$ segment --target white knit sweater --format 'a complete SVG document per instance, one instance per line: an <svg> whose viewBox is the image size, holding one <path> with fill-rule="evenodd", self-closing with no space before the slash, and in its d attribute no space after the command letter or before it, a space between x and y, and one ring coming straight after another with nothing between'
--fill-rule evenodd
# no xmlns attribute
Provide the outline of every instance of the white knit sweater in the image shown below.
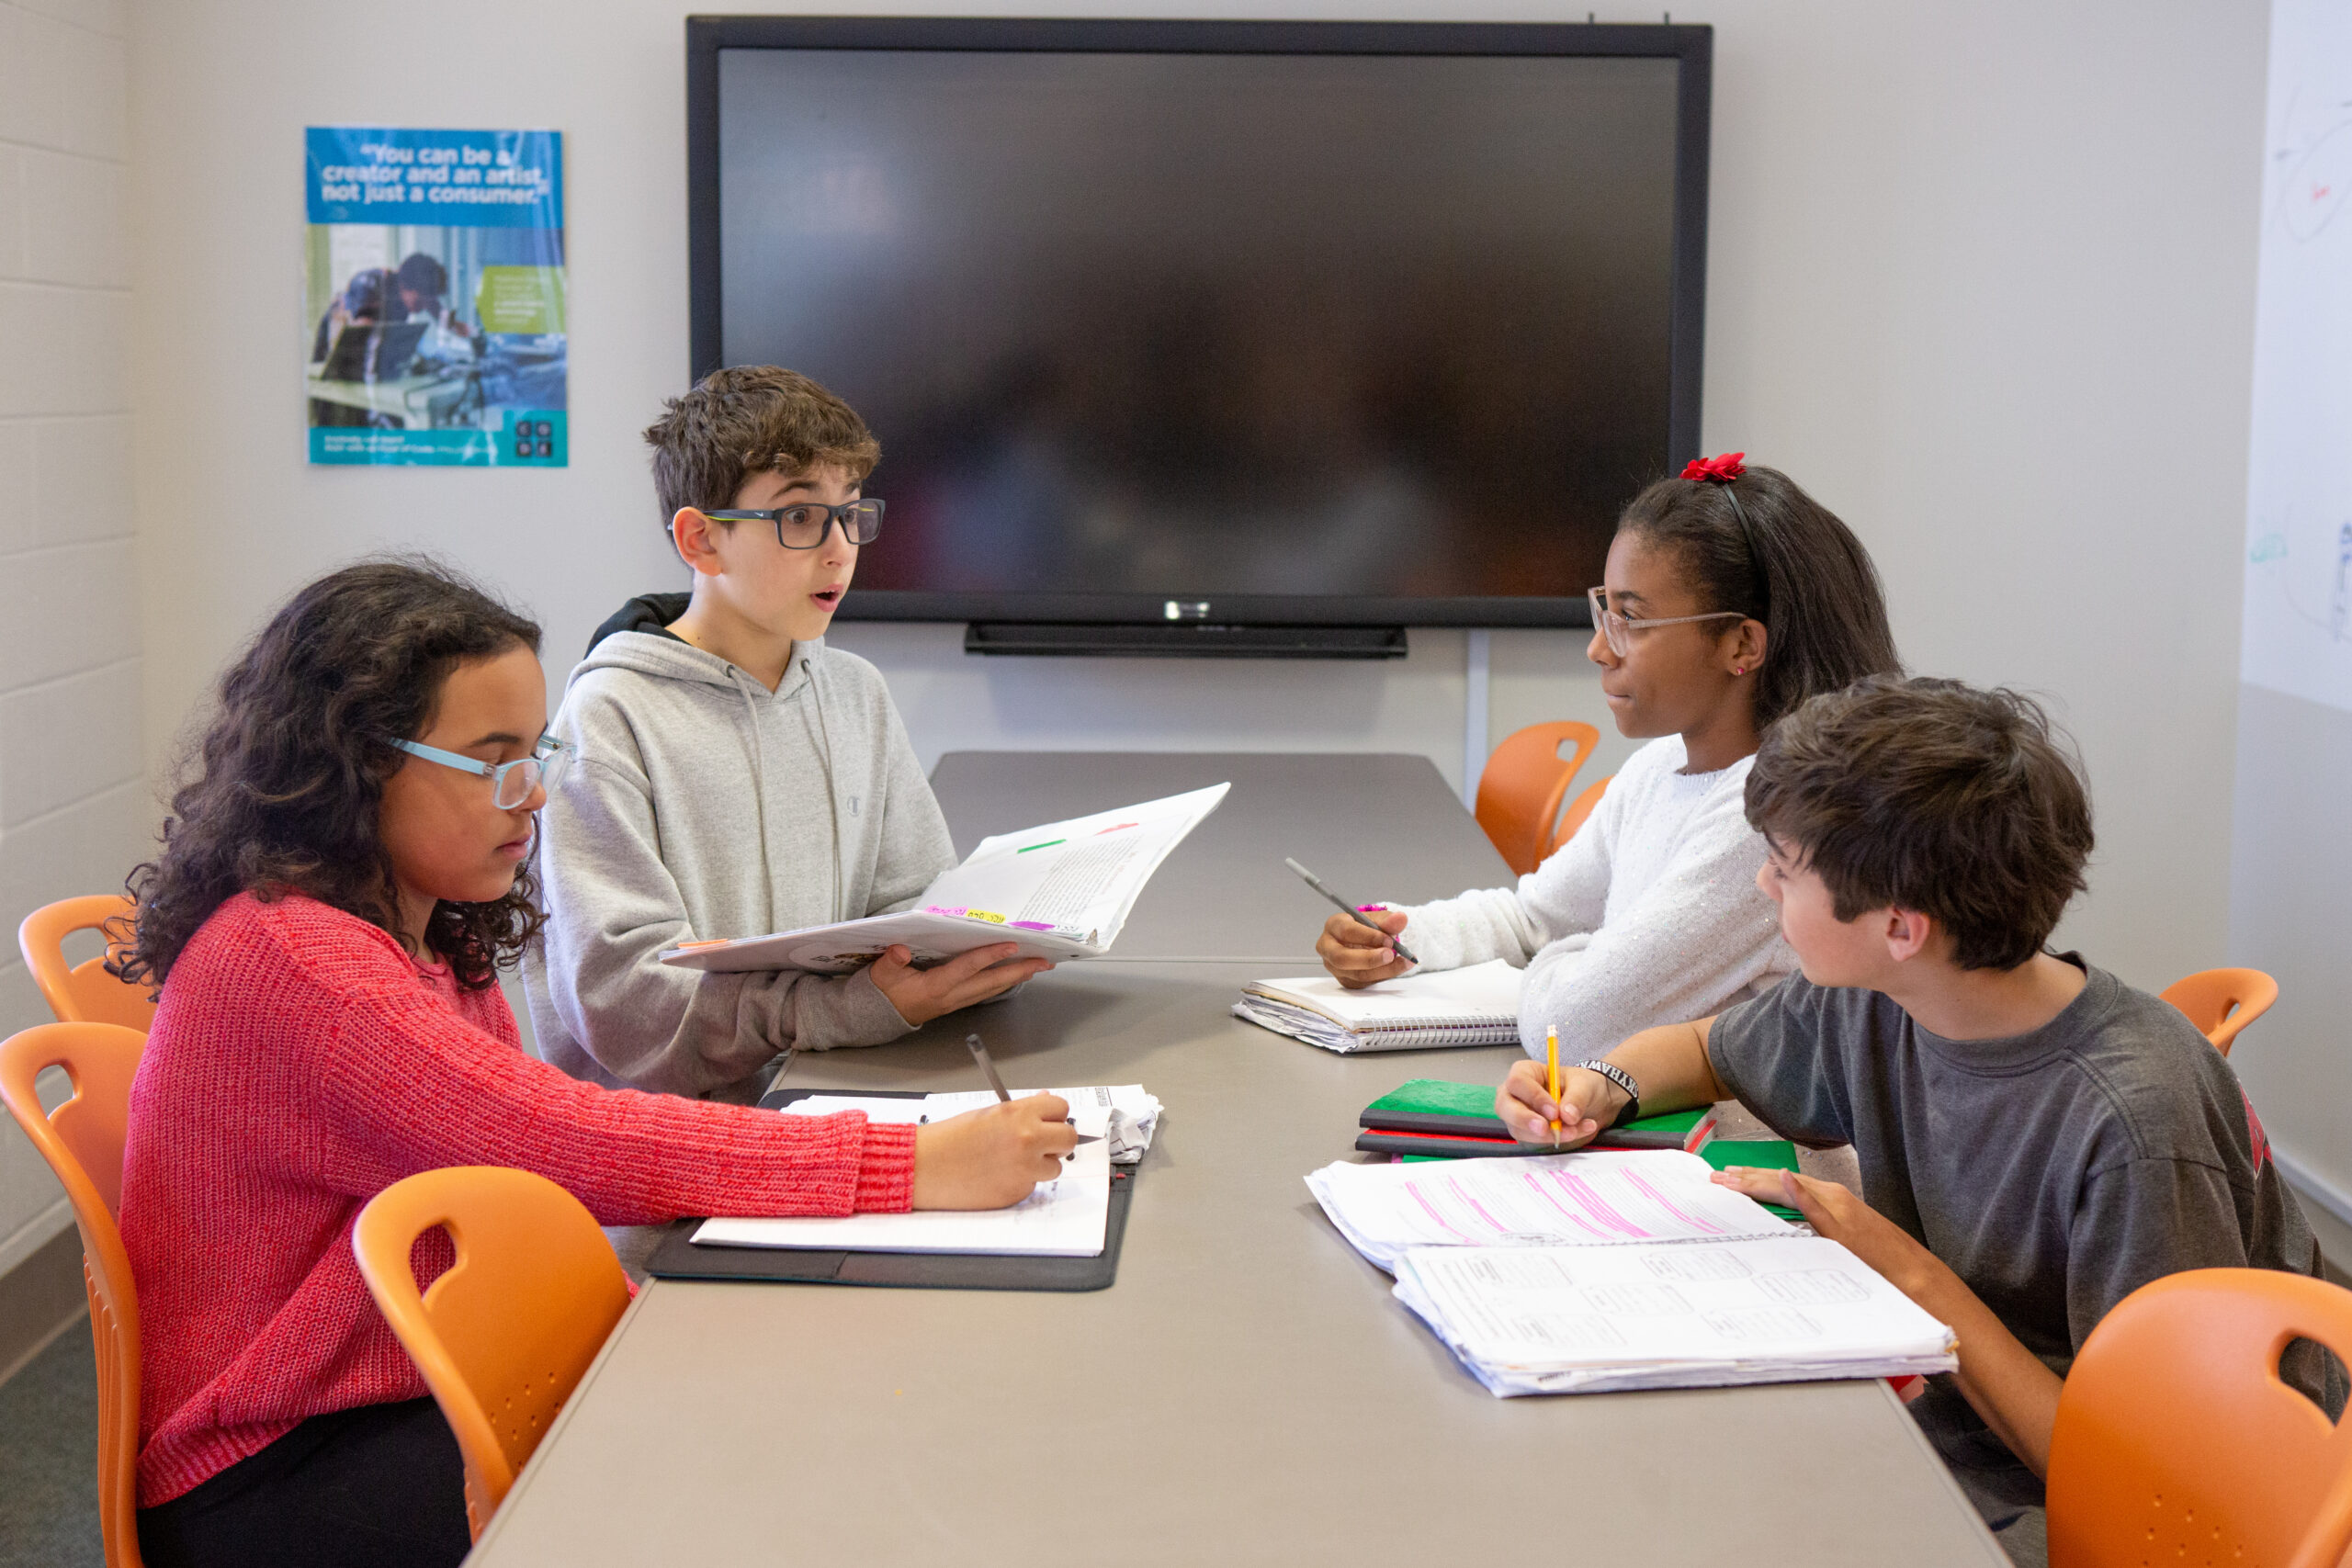
<svg viewBox="0 0 2352 1568"><path fill-rule="evenodd" d="M1446 969L1500 957L1526 968L1519 1019L1522 1045L1535 1057L1544 1055L1546 1025L1558 1025L1563 1063L1598 1056L1645 1027L1706 1017L1773 986L1798 964L1780 933L1776 908L1755 885L1766 846L1745 820L1742 792L1752 758L1711 773L1685 774L1686 748L1679 736L1641 747L1611 782L1596 809L1569 842L1511 888L1483 889L1420 906L1394 906L1409 916L1403 938L1425 969Z"/></svg>

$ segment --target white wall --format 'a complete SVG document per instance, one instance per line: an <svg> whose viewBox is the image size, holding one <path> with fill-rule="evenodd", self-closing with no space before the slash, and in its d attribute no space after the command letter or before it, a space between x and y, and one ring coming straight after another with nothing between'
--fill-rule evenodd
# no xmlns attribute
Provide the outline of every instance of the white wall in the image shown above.
<svg viewBox="0 0 2352 1568"><path fill-rule="evenodd" d="M129 330L130 237L125 204L129 148L127 15L116 0L0 0L0 581L7 583L11 610L0 630L0 917L9 929L30 908L66 896L117 890L142 845L152 812L141 779L141 632L133 542ZM0 1273L70 1223L62 1193L30 1145L9 1124L0 1127ZM0 1036L51 1018L11 942L0 958Z"/></svg>
<svg viewBox="0 0 2352 1568"><path fill-rule="evenodd" d="M1705 440L1788 468L1857 526L1887 573L1901 644L1918 668L2046 691L2083 741L2098 795L2101 845L2092 892L2063 932L2132 981L2154 987L2222 954L2234 700L2234 556L2242 507L2265 24L2258 6L1726 0L1679 17L1718 27ZM134 369L146 407L136 467L147 637L171 653L146 667L151 758L271 602L328 564L383 545L422 545L466 561L541 613L559 669L623 596L676 578L661 547L637 434L686 372L683 15L677 0L409 0L394 28L357 23L358 8L288 0L153 0L134 17L133 192L140 222ZM300 131L305 123L547 126L565 130L571 274L573 467L559 473L308 468L302 461ZM1401 667L967 661L951 629L845 626L841 639L884 662L926 755L955 745L1420 749L1458 773L1463 695L1459 634L1420 634ZM1571 636L1498 637L1493 734L1541 716L1600 716ZM1182 0L1119 14L1577 19L1584 4ZM854 10L1080 15L1101 5L862 0Z"/></svg>

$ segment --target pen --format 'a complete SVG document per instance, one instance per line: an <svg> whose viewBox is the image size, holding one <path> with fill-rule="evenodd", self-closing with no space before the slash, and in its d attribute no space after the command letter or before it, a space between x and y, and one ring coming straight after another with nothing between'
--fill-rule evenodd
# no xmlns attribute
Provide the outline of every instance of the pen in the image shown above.
<svg viewBox="0 0 2352 1568"><path fill-rule="evenodd" d="M1009 1102L1012 1098L1002 1082L980 1037L977 1032L967 1034L966 1044L986 1077L989 1086L1001 1102ZM1090 1134L1079 1134L1079 1144L1099 1141L1101 1135Z"/></svg>
<svg viewBox="0 0 2352 1568"><path fill-rule="evenodd" d="M1285 856L1284 863L1318 893L1359 923L1387 937L1387 933L1355 907L1336 894L1310 871L1294 859ZM1396 939L1390 937L1389 941L1396 954L1410 964L1418 964L1418 959Z"/></svg>
<svg viewBox="0 0 2352 1568"><path fill-rule="evenodd" d="M1546 1048L1548 1075L1548 1091L1556 1110L1561 1089L1556 1025L1547 1026ZM1549 1123L1555 1145L1562 1127L1560 1121L1555 1118Z"/></svg>

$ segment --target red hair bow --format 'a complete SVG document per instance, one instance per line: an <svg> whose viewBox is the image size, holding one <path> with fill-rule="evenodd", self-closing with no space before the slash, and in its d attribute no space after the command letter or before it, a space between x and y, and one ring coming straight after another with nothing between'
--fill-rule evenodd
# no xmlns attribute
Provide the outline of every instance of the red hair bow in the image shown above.
<svg viewBox="0 0 2352 1568"><path fill-rule="evenodd" d="M1744 452L1733 452L1720 455L1711 459L1695 459L1687 464L1679 477L1685 480L1715 482L1727 484L1745 474Z"/></svg>

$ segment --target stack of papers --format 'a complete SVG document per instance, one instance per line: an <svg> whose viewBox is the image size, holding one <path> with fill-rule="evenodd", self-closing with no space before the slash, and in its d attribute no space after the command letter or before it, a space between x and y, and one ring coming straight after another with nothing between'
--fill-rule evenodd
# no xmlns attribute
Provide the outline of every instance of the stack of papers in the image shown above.
<svg viewBox="0 0 2352 1568"><path fill-rule="evenodd" d="M1110 1114L1101 1104L1083 1104L1072 1097L1072 1119L1080 1133L1095 1134L1099 1141L1080 1145L1057 1179L1041 1183L1022 1202L998 1210L855 1214L838 1218L711 1218L690 1238L695 1245L822 1250L1052 1257L1100 1257L1105 1246L1111 1179ZM786 1108L784 1113L820 1114L845 1110L865 1110L874 1121L920 1122L929 1101L825 1097L827 1104L815 1096ZM982 1100L994 1104L994 1094L982 1091Z"/></svg>
<svg viewBox="0 0 2352 1568"><path fill-rule="evenodd" d="M854 972L893 945L906 945L919 965L932 964L981 946L1012 942L1021 956L1062 961L1101 956L1111 948L1148 879L1177 845L1222 802L1230 785L1220 785L983 840L962 863L944 873L904 911L766 935L691 942L665 950L658 957L666 965L722 972L789 968L835 974Z"/></svg>
<svg viewBox="0 0 2352 1568"><path fill-rule="evenodd" d="M1499 959L1459 969L1417 973L1360 989L1347 989L1328 975L1256 981L1248 986L1231 1010L1246 1021L1334 1052L1348 1053L1513 1043L1519 1041L1518 1014L1522 971Z"/></svg>
<svg viewBox="0 0 2352 1568"><path fill-rule="evenodd" d="M1396 1166L1331 1165L1307 1179L1330 1220L1364 1257L1397 1276L1394 1292L1497 1396L1934 1373L1956 1367L1954 1335L1842 1247L1779 1219L1742 1195L1711 1184L1705 1161L1676 1151L1641 1151Z"/></svg>

